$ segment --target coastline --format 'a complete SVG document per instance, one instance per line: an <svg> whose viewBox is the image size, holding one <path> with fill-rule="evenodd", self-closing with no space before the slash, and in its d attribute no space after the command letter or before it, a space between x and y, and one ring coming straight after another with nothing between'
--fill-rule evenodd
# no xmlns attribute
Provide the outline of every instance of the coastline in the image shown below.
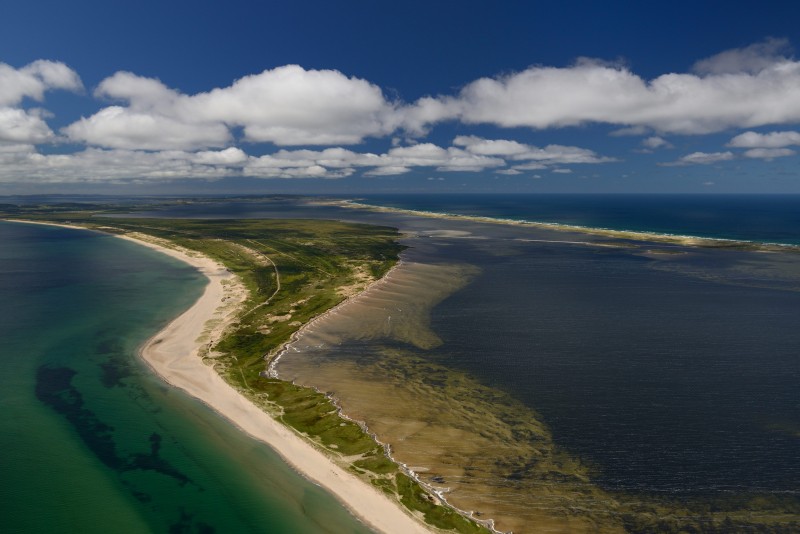
<svg viewBox="0 0 800 534"><path fill-rule="evenodd" d="M404 511L400 504L345 470L291 429L278 422L235 390L209 365L202 360L202 351L218 337L235 318L240 304L246 297L246 292L237 278L222 265L203 255L163 243L148 236L109 234L147 247L183 262L197 269L208 281L203 293L195 303L144 344L139 352L144 361L165 381L203 402L248 435L267 444L303 476L330 492L355 516L371 528L384 533L426 533L434 531ZM6 219L10 222L56 226L82 230L94 229L75 225L13 219Z"/></svg>
<svg viewBox="0 0 800 534"><path fill-rule="evenodd" d="M430 218L468 221L482 223L530 227L561 232L570 232L622 240L645 241L664 243L685 246L731 248L745 248L762 252L800 251L800 245L782 243L764 242L735 239L662 233L633 230L622 230L547 222L500 218L452 213L447 213L374 205L351 200L337 200L329 203L347 209L359 209L381 213L395 213Z"/></svg>
<svg viewBox="0 0 800 534"><path fill-rule="evenodd" d="M270 354L267 359L267 366L265 373L270 377L280 379L276 367L280 360L288 351L290 346L294 343L306 332L312 328L319 322L325 318L337 312L345 306L358 299L368 294L376 288L387 283L390 277L404 264L403 260L398 260L398 262L394 265L380 278L367 285L364 289L353 295L349 296L335 306L316 316L296 330L289 339Z"/></svg>

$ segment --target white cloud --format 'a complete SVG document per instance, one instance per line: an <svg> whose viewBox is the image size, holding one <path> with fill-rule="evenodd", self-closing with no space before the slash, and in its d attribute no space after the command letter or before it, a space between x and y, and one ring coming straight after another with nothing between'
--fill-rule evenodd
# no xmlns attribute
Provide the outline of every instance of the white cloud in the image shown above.
<svg viewBox="0 0 800 534"><path fill-rule="evenodd" d="M81 89L82 85L79 76L63 63L43 60L38 60L18 70L4 63L0 63L0 143L38 144L53 140L55 136L44 119L51 115L46 111L38 108L24 110L21 106L26 98L42 102L46 90L63 89L76 91Z"/></svg>
<svg viewBox="0 0 800 534"><path fill-rule="evenodd" d="M194 95L185 95L167 87L158 80L142 77L126 72L119 72L101 82L95 95L124 102L126 106L112 106L67 127L65 131L70 138L97 146L134 149L182 149L223 146L231 142L230 127L242 127L246 141L273 143L277 145L322 145L359 143L366 137L387 135L395 130L400 119L394 105L385 99L380 88L364 80L347 76L335 70L306 70L296 65L288 65L239 79L229 86Z"/></svg>
<svg viewBox="0 0 800 534"><path fill-rule="evenodd" d="M62 130L71 140L108 148L155 150L189 150L210 147L222 147L231 141L231 136L227 127L222 124L194 123L181 121L158 113L148 112L139 112L134 109L117 106L110 106L87 118L82 118Z"/></svg>
<svg viewBox="0 0 800 534"><path fill-rule="evenodd" d="M196 154L179 151L152 152L121 150L107 150L92 148L71 154L44 155L34 151L32 146L30 149L13 153L0 152L0 182L110 182L126 180L148 181L187 178L213 179L240 174L237 170L229 167L203 164L196 161Z"/></svg>
<svg viewBox="0 0 800 534"><path fill-rule="evenodd" d="M268 156L263 156L248 163L243 170L244 175L261 178L318 178L333 179L346 177L354 173L354 169L350 168L344 168L330 169L311 161L299 160L293 164L284 166L279 164L280 162L275 160L271 160Z"/></svg>
<svg viewBox="0 0 800 534"><path fill-rule="evenodd" d="M570 174L574 171L568 168L555 168L550 172L560 174Z"/></svg>
<svg viewBox="0 0 800 534"><path fill-rule="evenodd" d="M38 144L51 140L54 136L53 132L41 117L29 111L17 108L5 107L0 107L0 143L9 143Z"/></svg>
<svg viewBox="0 0 800 534"><path fill-rule="evenodd" d="M379 87L365 80L347 76L335 70L306 70L296 65L289 65L242 78L228 87L197 95L182 103L188 111L199 117L244 127L246 138L251 141L270 142L280 145L319 144L356 144L368 136L387 135L395 129L394 108L384 97Z"/></svg>
<svg viewBox="0 0 800 534"><path fill-rule="evenodd" d="M202 151L194 154L194 159L197 163L213 165L233 165L244 164L248 158L247 154L239 148L231 147L220 151Z"/></svg>
<svg viewBox="0 0 800 534"><path fill-rule="evenodd" d="M529 162L531 163L520 164L513 167L514 169L522 171L531 170L539 170L546 169L547 165L541 163L535 162Z"/></svg>
<svg viewBox="0 0 800 534"><path fill-rule="evenodd" d="M27 178L46 180L111 180L241 176L288 178L341 178L359 172L367 176L401 175L419 168L440 171L475 172L489 170L508 176L547 168L556 173L572 172L567 166L617 161L585 148L554 144L535 146L509 138L487 139L471 135L458 135L448 147L417 139L438 122L455 119L463 123L543 129L598 123L616 126L610 135L642 135L640 152L672 147L664 134L705 134L732 128L754 128L772 124L800 123L800 62L790 58L787 41L771 39L744 48L727 51L697 62L690 73L667 73L647 81L622 65L582 59L567 68L535 66L514 74L474 80L456 94L422 98L410 105L388 100L376 84L332 70L308 70L293 64L237 79L232 84L196 94L184 94L155 79L121 71L101 81L93 95L106 101L102 109L60 130L69 140L91 147L71 154L47 155L36 152L35 145L60 141L47 124L48 111L30 107L52 89L81 90L79 75L62 63L44 60L16 69L0 62L0 181ZM787 130L767 133L748 131L732 138L726 146L744 149L738 156L731 152L694 152L666 165L710 164L741 157L769 159L794 155L793 146L800 146L800 132ZM393 144L383 153L357 152L344 147L371 137L384 137ZM282 147L321 145L319 150L283 148L265 156L251 157L244 149L247 143L270 143Z"/></svg>
<svg viewBox="0 0 800 534"><path fill-rule="evenodd" d="M692 69L695 73L703 75L735 74L744 72L754 74L769 67L773 64L784 61L786 56L790 55L791 49L788 40L769 38L764 41L746 47L729 50L696 62Z"/></svg>
<svg viewBox="0 0 800 534"><path fill-rule="evenodd" d="M81 80L74 71L61 62L39 60L19 69L16 69L4 63L0 63L0 106L18 106L26 97L41 102L47 90L62 89L76 91L82 88Z"/></svg>
<svg viewBox="0 0 800 534"><path fill-rule="evenodd" d="M354 168L369 168L365 175L374 176L383 176L405 174L415 167L433 167L440 171L453 171L474 172L505 165L502 159L476 155L455 147L443 148L431 143L423 143L407 147L394 147L384 154L358 153L342 148L331 148L319 151L307 150L281 150L273 154L252 159L244 169L244 173L264 177L286 177L288 169L315 168L346 170L352 174Z"/></svg>
<svg viewBox="0 0 800 534"><path fill-rule="evenodd" d="M364 176L389 176L405 174L411 171L412 169L408 167L402 166L386 166L384 167L377 167L370 170L364 173Z"/></svg>
<svg viewBox="0 0 800 534"><path fill-rule="evenodd" d="M800 145L800 132L792 131L771 132L766 134L761 134L753 131L749 131L736 136L726 146L741 148L780 148L795 145Z"/></svg>
<svg viewBox="0 0 800 534"><path fill-rule="evenodd" d="M17 154L22 153L22 154L34 152L36 148L30 144L10 144L0 143L0 154Z"/></svg>
<svg viewBox="0 0 800 534"><path fill-rule="evenodd" d="M168 113L182 97L180 93L167 87L159 80L151 78L142 77L128 71L119 71L113 75L101 81L94 93L96 97L127 101L132 109L136 111L155 111L163 113Z"/></svg>
<svg viewBox="0 0 800 534"><path fill-rule="evenodd" d="M441 171L454 171L477 172L487 168L503 166L506 162L502 159L478 154L474 154L456 147L443 148L431 143L422 143L408 147L397 147L390 149L384 159L392 166L398 165L406 167L421 166L434 166Z"/></svg>
<svg viewBox="0 0 800 534"><path fill-rule="evenodd" d="M405 174L416 168L427 168L447 172L475 172L491 168L504 167L504 159L476 155L456 147L445 148L429 143L422 143L414 146L393 148L382 154L355 152L345 148L335 147L319 150L279 150L275 153L256 157L248 155L238 147L230 147L220 150L191 151L179 150L148 151L142 150L90 148L74 154L46 155L38 153L32 145L16 144L0 145L0 182L32 179L42 181L100 181L192 178L213 179L229 176L247 176L265 178L343 178L362 170L366 176L385 176Z"/></svg>
<svg viewBox="0 0 800 534"><path fill-rule="evenodd" d="M588 123L603 123L626 126L620 134L633 127L639 133L649 128L664 133L697 134L712 133L735 127L749 127L800 121L800 63L779 54L783 49L768 41L741 50L731 51L699 63L694 74L668 73L647 81L624 67L584 60L567 68L534 66L521 72L495 78L483 78L468 84L455 96L437 97L438 108L428 99L418 104L427 109L436 108L438 120L455 119L468 124L488 123L503 127L527 127L539 129L580 125ZM414 117L418 110L410 110L407 115ZM419 129L426 125L412 124L412 126Z"/></svg>
<svg viewBox="0 0 800 534"><path fill-rule="evenodd" d="M662 138L658 136L652 136L642 140L641 144L647 148L652 150L660 148L673 148L672 144Z"/></svg>
<svg viewBox="0 0 800 534"><path fill-rule="evenodd" d="M696 152L692 153L681 158L675 162L661 164L664 166L680 166L696 164L701 164L705 165L734 159L734 154L729 151L724 152L712 152L714 153Z"/></svg>
<svg viewBox="0 0 800 534"><path fill-rule="evenodd" d="M522 155L527 153L536 148L511 140L489 140L474 136L457 136L453 141L453 145L466 147L467 150L473 153L482 155L510 157Z"/></svg>
<svg viewBox="0 0 800 534"><path fill-rule="evenodd" d="M525 144L510 140L489 140L474 136L457 136L452 144L465 147L466 151L479 155L504 157L511 161L528 161L537 163L531 164L515 165L513 169L522 170L543 169L546 165L563 164L594 164L611 162L615 159L597 155L594 151L578 147L558 145L549 145L543 148Z"/></svg>
<svg viewBox="0 0 800 534"><path fill-rule="evenodd" d="M765 159L769 160L780 157L785 157L794 155L796 153L794 150L786 148L753 148L744 152L744 156L750 158Z"/></svg>

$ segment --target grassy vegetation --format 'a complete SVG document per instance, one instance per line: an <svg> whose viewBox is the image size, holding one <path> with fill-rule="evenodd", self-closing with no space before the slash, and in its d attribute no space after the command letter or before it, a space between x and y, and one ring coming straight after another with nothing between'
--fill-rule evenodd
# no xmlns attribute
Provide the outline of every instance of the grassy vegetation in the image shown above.
<svg viewBox="0 0 800 534"><path fill-rule="evenodd" d="M433 525L443 530L468 533L489 531L443 504L408 477L387 457L383 446L354 422L342 417L333 401L322 393L263 375L267 360L277 352L303 324L339 303L352 293L385 274L397 260L402 247L396 242L399 234L392 228L316 220L217 220L122 218L118 215L131 207L70 205L37 207L0 206L0 218L14 218L75 224L112 233L138 233L167 241L218 260L239 277L249 294L236 323L206 355L227 381L278 419L327 451L340 463L392 496ZM97 217L98 214L115 214L115 218Z"/></svg>
<svg viewBox="0 0 800 534"><path fill-rule="evenodd" d="M422 513L427 523L446 530L455 530L460 533L468 534L486 532L485 528L460 515L451 508L442 506L436 503L434 498L428 493L415 481L406 475L401 473L396 476L398 491L401 497L401 502L408 508Z"/></svg>

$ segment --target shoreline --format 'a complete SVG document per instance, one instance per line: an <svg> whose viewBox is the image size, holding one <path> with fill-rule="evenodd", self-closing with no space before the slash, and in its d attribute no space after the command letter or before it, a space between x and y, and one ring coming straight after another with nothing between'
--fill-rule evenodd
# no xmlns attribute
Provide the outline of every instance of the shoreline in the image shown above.
<svg viewBox="0 0 800 534"><path fill-rule="evenodd" d="M160 378L201 401L251 437L267 444L287 463L307 479L328 491L356 517L369 527L385 533L429 533L435 531L403 510L400 504L337 465L334 461L291 429L275 420L228 384L214 369L202 360L201 351L235 319L239 305L246 297L246 293L236 277L222 265L201 254L176 247L167 247L153 239L138 239L132 235L106 234L145 246L183 262L198 270L208 281L198 300L140 347L139 355ZM65 227L71 229L103 231L75 225L15 219L5 219L9 222Z"/></svg>
<svg viewBox="0 0 800 534"><path fill-rule="evenodd" d="M369 204L352 200L337 200L330 203L346 209L361 209L369 211L410 215L428 218L467 221L482 223L530 227L560 232L571 232L623 240L648 241L686 246L709 247L743 247L762 252L774 252L783 251L796 252L800 251L800 245L784 243L765 242L736 239L663 233L634 230L624 230L557 223L462 214L409 209Z"/></svg>
<svg viewBox="0 0 800 534"><path fill-rule="evenodd" d="M343 307L355 300L367 294L375 288L386 283L391 275L405 263L402 259L394 265L380 278L370 283L362 290L357 293L346 298L338 304L311 319L295 331L288 340L281 345L267 357L267 367L264 372L268 377L280 379L276 367L281 359L288 351L291 345L295 343L305 332L313 327L316 323L338 311Z"/></svg>
<svg viewBox="0 0 800 534"><path fill-rule="evenodd" d="M263 373L270 377L285 380L281 377L277 367L281 359L289 353L293 344L315 327L320 322L347 306L367 297L391 281L392 275L414 263L401 259L380 278L374 281L361 291L348 297L343 301L304 324L283 344L274 351L268 361L268 368ZM438 489L421 479L417 471L407 464L397 459L393 454L391 444L380 440L378 435L362 420L353 419L344 412L337 397L330 393L324 393L332 402L337 409L340 417L356 423L379 444L383 447L389 459L397 465L405 474L438 499L461 515L481 525L496 534L507 534L495 529L495 519L475 517L474 510L465 510L454 505L446 498L450 488ZM303 386L312 388L321 393L325 392L313 386Z"/></svg>

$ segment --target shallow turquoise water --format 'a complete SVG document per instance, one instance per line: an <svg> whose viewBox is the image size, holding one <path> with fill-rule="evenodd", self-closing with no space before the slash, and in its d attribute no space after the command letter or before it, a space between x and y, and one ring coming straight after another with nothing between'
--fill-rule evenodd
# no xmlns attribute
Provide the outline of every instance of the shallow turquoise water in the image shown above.
<svg viewBox="0 0 800 534"><path fill-rule="evenodd" d="M4 410L0 423L0 514L5 532L369 532L330 495L299 476L267 447L247 437L202 404L165 385L147 369L135 353L141 344L200 295L205 280L191 268L143 247L96 233L0 222L0 402Z"/></svg>

